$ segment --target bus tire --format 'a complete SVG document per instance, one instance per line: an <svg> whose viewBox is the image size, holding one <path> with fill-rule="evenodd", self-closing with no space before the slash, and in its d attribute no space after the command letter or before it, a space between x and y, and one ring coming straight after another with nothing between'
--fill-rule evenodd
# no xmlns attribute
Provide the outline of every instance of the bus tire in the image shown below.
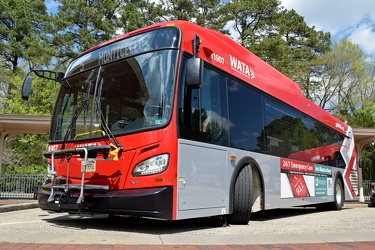
<svg viewBox="0 0 375 250"><path fill-rule="evenodd" d="M343 184L340 178L336 178L334 188L334 200L333 202L320 204L316 206L317 209L322 211L337 210L341 210L343 206L344 197L344 193Z"/></svg>
<svg viewBox="0 0 375 250"><path fill-rule="evenodd" d="M343 184L340 178L336 178L335 182L334 191L334 203L333 201L330 205L331 210L341 210L343 206L344 197L344 193Z"/></svg>
<svg viewBox="0 0 375 250"><path fill-rule="evenodd" d="M239 173L235 182L234 190L233 195L233 213L229 217L229 222L233 224L247 224L250 220L251 216L252 202L252 171L250 165L247 165L241 169Z"/></svg>

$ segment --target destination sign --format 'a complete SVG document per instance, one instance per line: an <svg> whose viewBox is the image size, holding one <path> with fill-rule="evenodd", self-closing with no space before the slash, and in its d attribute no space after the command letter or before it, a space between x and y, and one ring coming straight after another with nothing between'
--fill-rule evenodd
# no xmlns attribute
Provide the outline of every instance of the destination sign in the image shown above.
<svg viewBox="0 0 375 250"><path fill-rule="evenodd" d="M109 44L92 51L77 58L70 64L67 70L66 77L91 68L118 60L149 51L162 48L178 48L179 40L179 29L172 27L164 28L146 32L138 35L123 39Z"/></svg>

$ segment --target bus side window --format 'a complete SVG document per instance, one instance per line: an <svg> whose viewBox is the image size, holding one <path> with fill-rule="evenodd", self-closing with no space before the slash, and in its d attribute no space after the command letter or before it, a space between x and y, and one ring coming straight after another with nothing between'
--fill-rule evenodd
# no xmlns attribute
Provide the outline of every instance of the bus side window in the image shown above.
<svg viewBox="0 0 375 250"><path fill-rule="evenodd" d="M301 139L300 132L302 129L303 131L301 119L297 112L293 109L274 100L269 98L265 98L265 124L264 131L266 135L266 144L264 149L269 154L282 157L288 157L291 153L295 152L300 151L300 144Z"/></svg>
<svg viewBox="0 0 375 250"><path fill-rule="evenodd" d="M191 127L193 130L200 131L200 122L201 118L200 117L201 113L199 107L200 109L199 98L199 89L191 89Z"/></svg>
<svg viewBox="0 0 375 250"><path fill-rule="evenodd" d="M228 119L227 90L227 86L226 88L227 81L226 77L212 69L205 67L203 83L201 89L201 119L200 128L203 133L206 133L206 142L219 145L229 146L229 123Z"/></svg>
<svg viewBox="0 0 375 250"><path fill-rule="evenodd" d="M263 128L263 114L262 97L260 93L247 86L243 85L236 81L229 79L228 84L229 122L230 134L230 145L235 148L259 152L261 148L265 147Z"/></svg>
<svg viewBox="0 0 375 250"><path fill-rule="evenodd" d="M345 168L346 166L346 164L340 152L341 151L338 151L334 152L334 155L335 167L341 168Z"/></svg>
<svg viewBox="0 0 375 250"><path fill-rule="evenodd" d="M194 86L185 86L183 96L184 96L183 101L180 105L183 109L180 108L180 135L182 138L209 143L219 145L229 146L229 127L228 114L226 77L205 65L204 70L204 79L202 84L200 87Z"/></svg>

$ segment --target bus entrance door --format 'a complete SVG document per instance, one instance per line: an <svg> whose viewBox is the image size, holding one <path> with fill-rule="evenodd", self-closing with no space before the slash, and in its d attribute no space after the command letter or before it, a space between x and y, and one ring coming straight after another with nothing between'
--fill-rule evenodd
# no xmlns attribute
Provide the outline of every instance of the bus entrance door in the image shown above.
<svg viewBox="0 0 375 250"><path fill-rule="evenodd" d="M178 176L178 200L177 219L181 219L195 217L201 217L219 215L228 213L228 204L227 183L226 178L227 174L226 157L226 151L213 145L209 147L205 144L184 140L180 140L179 145Z"/></svg>

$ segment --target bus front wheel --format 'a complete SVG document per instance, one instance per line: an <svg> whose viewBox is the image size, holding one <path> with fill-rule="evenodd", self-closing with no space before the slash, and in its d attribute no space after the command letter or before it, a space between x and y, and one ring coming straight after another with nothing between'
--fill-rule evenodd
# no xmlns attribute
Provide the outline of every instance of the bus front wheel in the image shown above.
<svg viewBox="0 0 375 250"><path fill-rule="evenodd" d="M235 183L233 197L233 213L229 215L229 223L236 224L246 224L250 221L252 205L252 170L250 165L246 165L248 166L243 167L239 173Z"/></svg>

